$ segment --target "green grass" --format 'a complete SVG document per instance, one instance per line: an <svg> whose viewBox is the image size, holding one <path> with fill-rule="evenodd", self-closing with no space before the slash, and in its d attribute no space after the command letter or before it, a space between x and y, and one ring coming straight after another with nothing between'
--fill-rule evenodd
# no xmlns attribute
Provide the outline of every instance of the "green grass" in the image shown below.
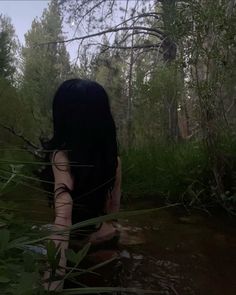
<svg viewBox="0 0 236 295"><path fill-rule="evenodd" d="M218 155L220 160L219 169L222 169L223 181L225 191L222 195L217 197L215 191L216 183L213 173L213 169L209 154L206 150L201 142L191 141L174 144L158 144L154 143L141 148L132 149L125 151L121 154L122 160L123 182L122 188L125 196L144 198L148 196L154 196L158 199L164 199L170 202L182 202L191 205L201 204L204 205L212 205L218 202L225 208L235 208L236 192L236 139L225 135L220 138L215 151Z"/></svg>
<svg viewBox="0 0 236 295"><path fill-rule="evenodd" d="M203 148L199 143L190 142L188 143L184 143L169 145L150 145L144 148L131 150L122 153L123 175L123 190L126 194L139 197L148 195L167 196L175 201L182 197L191 186L199 190L205 188L206 178L209 173L208 164L208 160Z"/></svg>

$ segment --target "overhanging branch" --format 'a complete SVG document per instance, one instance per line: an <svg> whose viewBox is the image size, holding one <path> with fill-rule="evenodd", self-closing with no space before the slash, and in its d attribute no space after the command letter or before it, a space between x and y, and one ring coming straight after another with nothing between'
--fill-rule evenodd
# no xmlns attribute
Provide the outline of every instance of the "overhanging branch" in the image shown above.
<svg viewBox="0 0 236 295"><path fill-rule="evenodd" d="M162 31L155 28L151 28L142 26L135 26L133 27L127 27L115 28L111 28L106 30L91 34L82 36L80 37L75 37L70 39L53 41L40 43L35 44L39 46L41 45L58 44L62 43L66 43L76 41L83 40L99 36L104 35L108 33L111 33L121 31L140 30L141 30L147 34L150 32L151 33L155 33L156 37L160 38L162 40L164 37L164 35Z"/></svg>
<svg viewBox="0 0 236 295"><path fill-rule="evenodd" d="M141 45L143 44L131 46L123 46L117 45L111 46L100 43L91 43L88 45L92 46L95 45L100 46L104 48L111 49L119 49L123 50L138 49L142 49L155 48L160 49L160 47L162 43L158 44L147 44Z"/></svg>

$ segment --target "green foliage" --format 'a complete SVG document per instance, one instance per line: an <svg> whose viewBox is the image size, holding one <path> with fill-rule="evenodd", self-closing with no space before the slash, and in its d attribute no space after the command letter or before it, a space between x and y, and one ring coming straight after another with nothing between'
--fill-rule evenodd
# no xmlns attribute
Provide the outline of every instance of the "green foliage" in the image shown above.
<svg viewBox="0 0 236 295"><path fill-rule="evenodd" d="M5 229L2 229L0 232L1 239L0 242L0 252L4 252L7 248L8 243L10 238L10 234L9 230Z"/></svg>
<svg viewBox="0 0 236 295"><path fill-rule="evenodd" d="M12 214L6 213L11 211L12 206L10 203L2 202L0 204L0 222L1 226L0 235L0 292L5 295L18 294L24 295L31 294L37 294L33 290L37 287L39 287L39 265L37 261L39 259L33 253L25 252L19 245L24 241L29 240L29 235L33 234L31 228L31 224L24 224L23 220L17 218ZM27 232L28 237L24 236Z"/></svg>
<svg viewBox="0 0 236 295"><path fill-rule="evenodd" d="M42 289L42 277L45 270L46 261L52 270L52 279L54 279L55 273L60 257L59 247L55 247L55 245L51 240L46 244L47 252L47 257L46 257L31 250L31 247L27 248L27 245L33 245L36 236L39 241L43 240L45 233L39 232L38 229L32 229L32 225L28 222L26 223L12 214L6 213L6 208L10 208L7 211L11 212L12 206L10 203L2 202L0 204L0 227L1 225L0 234L0 293L4 295L11 295L15 294L26 295L46 294L47 292ZM76 263L79 264L86 254L88 250L88 245L76 254Z"/></svg>
<svg viewBox="0 0 236 295"><path fill-rule="evenodd" d="M12 82L13 82L13 75L15 72L15 62L16 44L15 31L11 22L10 18L7 17L0 14L0 78L4 78Z"/></svg>
<svg viewBox="0 0 236 295"><path fill-rule="evenodd" d="M217 147L217 151L222 156L218 166L225 172L222 175L224 183L224 192L219 198L217 195L217 187L212 169L212 161L204 145L198 141L183 142L176 144L169 144L153 142L151 141L145 146L122 152L123 179L123 191L125 195L135 198L135 197L144 198L150 196L154 196L157 200L157 204L161 201L174 202L182 202L187 205L193 206L208 207L220 205L230 213L235 214L236 208L235 204L236 182L235 172L236 170L236 162L235 153L236 147L235 140L229 137L223 136Z"/></svg>
<svg viewBox="0 0 236 295"><path fill-rule="evenodd" d="M124 142L124 128L127 118L127 98L125 92L125 80L124 73L126 65L125 64L120 53L113 52L108 50L104 50L103 46L110 46L108 39L104 38L100 51L96 53L91 61L91 76L90 78L95 80L105 87L110 99L111 107L121 141Z"/></svg>
<svg viewBox="0 0 236 295"><path fill-rule="evenodd" d="M49 137L51 130L51 121L52 116L51 112L53 96L59 84L71 75L71 71L69 59L69 55L67 51L64 43L57 43L54 41L63 41L64 39L62 32L62 18L59 6L57 1L52 1L44 12L41 18L34 20L30 29L25 36L26 44L22 50L23 60L23 82L21 92L22 99L28 107L27 111L31 116L31 128L33 129L36 140L40 137Z"/></svg>
<svg viewBox="0 0 236 295"><path fill-rule="evenodd" d="M32 228L32 224L28 222L26 223L12 214L5 213L12 210L11 203L2 202L0 204L0 292L4 295L10 295L17 294L24 295L49 294L42 286L42 279L44 271L49 268L51 271L50 281L57 280L56 271L60 257L60 251L51 240L45 243L49 237L49 233L42 232ZM67 250L66 255L68 260L75 265L66 274L64 278L73 281L82 274L93 271L106 263L106 262L93 266L87 270L78 268L78 266L87 254L91 244L89 243L76 253L71 249ZM83 288L67 289L63 290L63 294L90 294L99 292L112 292L119 291L138 294L152 293L152 291L139 290L134 288L108 287L103 287L91 288L87 287ZM151 210L144 210L118 213L107 216L103 216L86 221L73 225L74 229L112 219L115 217L125 217L135 215L148 213L152 211L160 210L162 208L158 208ZM47 250L47 256L36 253L37 245L41 247L40 243L44 243ZM63 234L63 230L59 233ZM110 259L107 263L111 261Z"/></svg>
<svg viewBox="0 0 236 295"><path fill-rule="evenodd" d="M188 5L180 6L177 20L183 23L178 23L175 27L181 27L183 34L179 38L180 47L184 47L185 53L189 59L187 63L191 69L189 73L190 82L189 85L193 91L192 96L197 95L199 102L199 107L198 111L200 114L202 122L206 123L207 118L204 118L204 111L211 113L212 119L216 121L217 125L225 124L223 116L228 114L223 114L222 106L227 108L230 99L229 92L232 96L232 88L234 85L230 77L235 77L236 70L235 65L235 42L234 38L235 24L235 7L230 14L228 13L229 1L208 1L201 3L194 1L189 1ZM207 129L204 124L203 128Z"/></svg>
<svg viewBox="0 0 236 295"><path fill-rule="evenodd" d="M54 242L51 240L50 239L47 243L46 247L47 251L47 259L49 266L50 270L51 268L51 273L52 277L54 277L56 273L56 271L59 266L60 258L61 258L61 254L60 249L59 250L60 245L56 246Z"/></svg>
<svg viewBox="0 0 236 295"><path fill-rule="evenodd" d="M190 186L195 192L204 189L204 194L207 189L207 175L208 171L207 162L207 158L203 148L196 142L192 143L187 143L167 145L150 144L142 149L131 150L123 154L123 162L124 176L123 178L124 192L132 196L143 196L154 195L168 199L170 201L180 201Z"/></svg>
<svg viewBox="0 0 236 295"><path fill-rule="evenodd" d="M1 153L0 164L0 196L3 196L3 199L8 200L8 194L11 195L11 199L13 199L11 192L16 191L16 187L21 184L25 184L29 186L36 187L36 190L39 189L39 184L40 182L38 178L32 177L33 172L37 170L39 166L32 155L28 153L28 151L24 149L19 149L6 146L5 149L3 145L0 148ZM21 197L21 190L18 193L20 199Z"/></svg>
<svg viewBox="0 0 236 295"><path fill-rule="evenodd" d="M134 115L135 139L136 146L142 146L142 144L147 145L148 142L157 140L162 142L170 140L174 140L174 137L178 132L174 130L177 126L175 120L177 120L177 107L180 102L183 89L183 83L180 70L177 63L173 63L170 65L158 65L146 78L141 66L137 67L137 79L134 90Z"/></svg>
<svg viewBox="0 0 236 295"><path fill-rule="evenodd" d="M89 242L88 244L83 247L85 248L83 248L76 253L75 253L73 249L68 249L66 252L66 257L68 260L69 261L76 265L80 265L78 264L84 259L87 254L90 247L90 246Z"/></svg>
<svg viewBox="0 0 236 295"><path fill-rule="evenodd" d="M235 121L230 113L233 98L235 94L235 84L229 76L235 77L236 72L235 61L235 42L234 38L235 24L235 4L230 13L228 9L230 4L229 1L207 1L202 3L190 0L189 4L182 8L182 13L188 21L187 28L191 27L190 31L186 31L186 23L183 25L185 34L182 38L185 48L185 53L188 57L189 77L190 82L188 86L192 97L196 96L197 102L193 109L198 115L202 137L210 163L211 171L214 176L215 198L221 200L224 193L225 181L224 176L226 173L224 165L222 161L224 150L218 148L223 143L221 135L226 130L231 131L231 136L235 136L231 129L232 124L235 129Z"/></svg>

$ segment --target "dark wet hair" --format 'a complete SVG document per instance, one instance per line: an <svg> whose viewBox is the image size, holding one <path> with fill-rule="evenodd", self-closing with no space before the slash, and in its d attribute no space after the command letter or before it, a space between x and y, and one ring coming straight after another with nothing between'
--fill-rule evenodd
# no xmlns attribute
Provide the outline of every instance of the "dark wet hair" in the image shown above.
<svg viewBox="0 0 236 295"><path fill-rule="evenodd" d="M74 201L73 208L73 223L104 214L105 201L112 189L114 184L117 165L117 150L116 129L114 121L112 116L107 93L101 85L94 81L77 79L71 79L62 83L56 92L53 102L53 137L47 145L48 149L57 151L60 150L66 150L71 164L71 172L74 177L74 189L70 192Z"/></svg>

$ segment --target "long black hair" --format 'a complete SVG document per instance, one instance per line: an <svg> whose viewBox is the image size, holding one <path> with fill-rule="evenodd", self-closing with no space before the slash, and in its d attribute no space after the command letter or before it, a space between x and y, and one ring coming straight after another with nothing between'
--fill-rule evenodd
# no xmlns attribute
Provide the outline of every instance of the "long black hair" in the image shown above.
<svg viewBox="0 0 236 295"><path fill-rule="evenodd" d="M66 150L71 164L71 170L74 180L74 189L70 192L73 199L73 223L104 214L105 202L114 185L117 163L117 150L116 127L111 112L108 95L102 86L96 82L88 80L76 79L72 79L66 81L61 84L55 94L53 102L53 136L47 145L48 149L57 151L62 150Z"/></svg>

